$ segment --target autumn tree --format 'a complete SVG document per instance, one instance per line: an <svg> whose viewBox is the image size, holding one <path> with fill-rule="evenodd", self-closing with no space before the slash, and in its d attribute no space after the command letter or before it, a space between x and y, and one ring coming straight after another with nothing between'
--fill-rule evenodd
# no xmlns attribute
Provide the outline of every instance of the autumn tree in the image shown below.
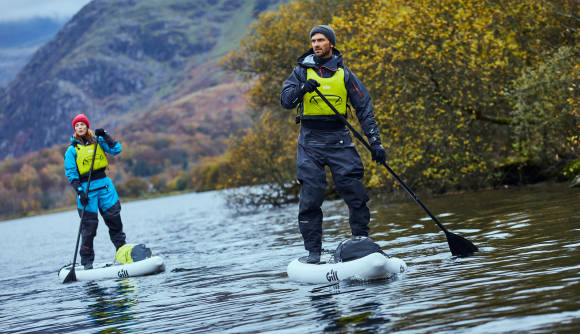
<svg viewBox="0 0 580 334"><path fill-rule="evenodd" d="M511 117L515 105L507 93L514 89L514 81L528 67L540 63L560 46L571 42L577 36L568 27L578 23L572 18L566 19L559 11L574 14L575 1L561 1L557 11L552 3L541 1L472 1L430 0L417 2L401 0L385 1L358 1L353 10L333 21L334 27L345 35L344 48L350 59L349 65L366 83L374 99L377 117L383 131L384 142L390 155L389 163L409 179L410 183L442 191L449 187L476 187L490 182L491 172L510 155ZM372 173L386 173L378 167L374 167Z"/></svg>
<svg viewBox="0 0 580 334"><path fill-rule="evenodd" d="M580 153L580 65L578 61L580 57L580 43L573 46L563 46L553 55L537 65L524 71L515 82L515 88L511 94L515 108L510 112L513 120L513 146L516 158L541 164L548 161L578 157Z"/></svg>
<svg viewBox="0 0 580 334"><path fill-rule="evenodd" d="M270 204L276 206L297 200L299 188L296 178L295 157L295 142L296 132L280 130L289 126L287 121L273 119L272 113L268 112L263 114L261 119L249 130L245 136L235 138L232 143L230 149L225 157L228 174L224 175L225 179L225 188L234 188L247 185L263 185L248 195L248 188L240 191L232 190L230 198L240 206L248 205L257 206ZM288 134L282 137L280 133Z"/></svg>
<svg viewBox="0 0 580 334"><path fill-rule="evenodd" d="M318 18L310 9L315 3L308 1L294 2L281 7L280 11L263 14L254 25L251 36L242 42L240 51L227 59L226 67L244 73L254 84L249 94L257 115L269 114L266 125L262 119L242 140L233 143L232 151L248 148L268 150L266 142L252 142L259 137L253 132L277 125L273 121L287 121L287 127L279 126L279 137L294 138L289 113L278 106L280 87L294 65L295 59L309 47L303 37L315 24L330 23L337 33L337 48L345 54L345 62L363 81L371 93L384 144L389 155L388 163L412 185L442 191L452 188L474 188L493 183L496 169L518 153L513 151L514 131L524 118L517 117L518 99L522 99L522 75L539 67L562 47L575 44L578 32L578 6L575 0L545 1L536 0L494 1L454 0L430 0L420 1L398 0L380 1L362 0L350 2L335 2L333 6L322 6L317 1L316 8L333 8ZM392 186L394 182L381 166L370 164L367 184L375 187ZM252 174L253 165L235 164L237 174ZM572 87L570 74L560 86ZM559 94L557 105L570 95ZM554 138L553 143L561 144L561 138ZM259 139L275 141L274 136ZM549 120L549 128L555 123Z"/></svg>

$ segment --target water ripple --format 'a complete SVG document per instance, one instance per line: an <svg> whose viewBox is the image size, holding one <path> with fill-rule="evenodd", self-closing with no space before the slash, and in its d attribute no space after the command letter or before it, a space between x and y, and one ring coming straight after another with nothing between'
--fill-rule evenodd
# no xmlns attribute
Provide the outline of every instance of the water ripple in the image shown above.
<svg viewBox="0 0 580 334"><path fill-rule="evenodd" d="M578 191L560 185L506 191L502 190L431 198L427 204L449 230L474 242L481 250L473 256L464 259L452 256L445 236L413 201L384 204L372 202L371 236L387 253L407 260L408 271L389 280L369 282L353 280L327 286L317 286L289 281L285 266L293 259L306 253L297 227L297 206L240 213L228 209L220 192L192 194L124 204L123 211L126 232L131 242L144 242L165 259L167 271L156 275L136 278L60 284L56 274L59 267L71 261L78 218L73 211L0 223L0 242L3 246L0 265L5 270L0 280L0 327L3 333L267 333L364 332L433 333L509 333L513 332L570 333L580 331L579 276L580 216L577 212ZM327 201L324 205L324 247L331 249L342 239L349 236L348 211L342 201ZM114 251L102 223L95 241L98 262L110 261Z"/></svg>

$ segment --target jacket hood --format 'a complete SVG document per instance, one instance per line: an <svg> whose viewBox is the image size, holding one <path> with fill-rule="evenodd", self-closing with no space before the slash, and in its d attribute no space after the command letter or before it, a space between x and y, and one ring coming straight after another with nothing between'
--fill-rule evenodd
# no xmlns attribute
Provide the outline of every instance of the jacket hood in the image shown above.
<svg viewBox="0 0 580 334"><path fill-rule="evenodd" d="M320 58L315 55L312 48L308 50L308 51L298 58L298 65L308 68L316 68L320 67L319 62L320 64ZM340 51L333 47L332 51L332 55L331 59L327 60L322 66L332 70L337 71L339 67L343 67L342 59L342 55Z"/></svg>

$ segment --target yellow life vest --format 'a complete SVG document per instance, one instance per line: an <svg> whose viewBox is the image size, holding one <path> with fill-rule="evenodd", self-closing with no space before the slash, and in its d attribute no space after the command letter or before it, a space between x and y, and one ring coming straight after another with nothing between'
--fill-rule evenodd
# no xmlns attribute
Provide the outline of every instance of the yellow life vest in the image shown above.
<svg viewBox="0 0 580 334"><path fill-rule="evenodd" d="M321 78L313 69L309 68L307 70L307 79L314 79L321 84L318 89L337 110L341 114L346 115L347 109L347 92L344 80L344 71L341 67L332 77L326 78ZM320 98L316 92L306 93L303 99L303 115L335 115L334 111Z"/></svg>
<svg viewBox="0 0 580 334"><path fill-rule="evenodd" d="M75 147L77 155L76 162L78 170L80 175L83 175L89 172L91 165L94 153L95 143L90 144L86 145L77 144ZM97 145L97 151L95 156L95 160L93 170L97 170L102 169L108 166L108 161L105 153L99 145Z"/></svg>

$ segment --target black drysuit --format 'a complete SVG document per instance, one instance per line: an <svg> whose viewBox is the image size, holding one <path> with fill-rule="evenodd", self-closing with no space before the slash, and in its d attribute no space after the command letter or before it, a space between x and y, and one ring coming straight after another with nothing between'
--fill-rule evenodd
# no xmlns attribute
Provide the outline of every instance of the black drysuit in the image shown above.
<svg viewBox="0 0 580 334"><path fill-rule="evenodd" d="M306 250L320 253L322 240L322 226L323 214L321 208L327 183L324 167L329 167L339 193L348 206L351 231L354 236L368 236L369 228L370 212L366 203L369 199L362 181L364 170L361 159L355 148L349 131L335 115L300 115L301 127L298 140L297 159L298 179L301 184L298 221ZM344 71L344 78L348 101L354 108L358 119L371 145L380 145L381 142L374 116L370 95L362 83L342 62L342 56L338 50L334 49L331 59L322 59L314 55L312 48L298 59L298 64L283 85L280 98L282 107L289 109L300 107L304 94L299 85L307 80L307 68L311 68L320 76L324 78L332 77L341 67Z"/></svg>

